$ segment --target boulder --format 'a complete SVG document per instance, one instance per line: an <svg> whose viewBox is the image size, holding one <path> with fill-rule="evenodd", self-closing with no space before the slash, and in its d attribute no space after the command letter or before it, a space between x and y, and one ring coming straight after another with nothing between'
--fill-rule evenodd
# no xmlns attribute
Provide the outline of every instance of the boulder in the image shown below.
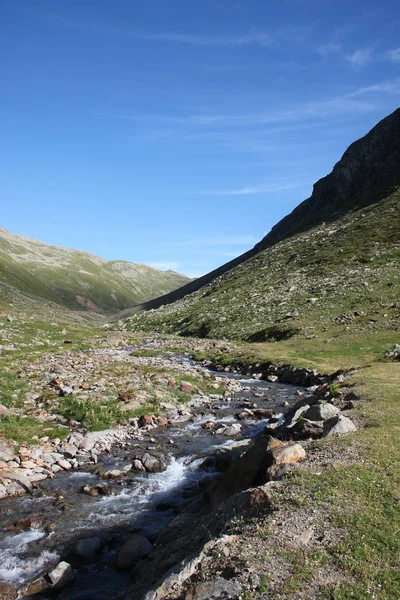
<svg viewBox="0 0 400 600"><path fill-rule="evenodd" d="M141 427L152 424L153 418L151 415L142 415L139 417L138 424Z"/></svg>
<svg viewBox="0 0 400 600"><path fill-rule="evenodd" d="M10 412L10 410L6 407L1 404L0 405L0 416L5 417L3 416L7 416Z"/></svg>
<svg viewBox="0 0 400 600"><path fill-rule="evenodd" d="M104 479L119 479L123 477L132 469L132 465L128 464L123 467L124 468L118 469L110 469L106 470L101 473L101 477Z"/></svg>
<svg viewBox="0 0 400 600"><path fill-rule="evenodd" d="M132 463L132 469L136 471L142 472L146 471L146 470L141 460L137 459L134 459Z"/></svg>
<svg viewBox="0 0 400 600"><path fill-rule="evenodd" d="M269 409L257 409L253 411L256 418L261 419L270 419L275 415L275 411L273 411Z"/></svg>
<svg viewBox="0 0 400 600"><path fill-rule="evenodd" d="M305 450L298 444L291 443L285 444L269 436L260 436L247 451L237 460L230 467L212 489L207 492L206 497L214 507L225 499L251 487L264 484L272 478L273 472L279 465L286 464L293 464L301 460L305 457Z"/></svg>
<svg viewBox="0 0 400 600"><path fill-rule="evenodd" d="M77 455L78 449L75 445L70 443L66 443L65 445L64 443L62 450L65 457L69 458L73 458Z"/></svg>
<svg viewBox="0 0 400 600"><path fill-rule="evenodd" d="M342 415L338 415L324 422L323 433L324 437L328 437L345 434L357 431L357 429L351 419Z"/></svg>
<svg viewBox="0 0 400 600"><path fill-rule="evenodd" d="M71 463L69 462L65 459L59 459L57 462L57 464L65 470L70 470L72 467Z"/></svg>
<svg viewBox="0 0 400 600"><path fill-rule="evenodd" d="M145 453L142 457L141 461L146 470L150 472L161 472L167 469L163 460L148 453Z"/></svg>
<svg viewBox="0 0 400 600"><path fill-rule="evenodd" d="M17 598L18 594L16 588L11 584L4 582L0 582L0 600L14 600Z"/></svg>
<svg viewBox="0 0 400 600"><path fill-rule="evenodd" d="M15 457L14 450L14 445L8 440L4 438L0 438L0 460L6 462L12 461Z"/></svg>
<svg viewBox="0 0 400 600"><path fill-rule="evenodd" d="M228 580L218 576L215 580L200 583L194 588L189 588L185 596L185 600L225 600L223 599L235 600L240 597L242 590L242 586L237 582L232 579Z"/></svg>
<svg viewBox="0 0 400 600"><path fill-rule="evenodd" d="M116 569L123 570L130 569L137 561L146 556L152 551L153 546L144 536L138 535L134 535L122 545L118 553L116 563Z"/></svg>
<svg viewBox="0 0 400 600"><path fill-rule="evenodd" d="M322 437L323 433L323 426L322 422L310 421L304 418L299 420L289 431L290 435L293 439L299 440L314 439L318 439Z"/></svg>
<svg viewBox="0 0 400 600"><path fill-rule="evenodd" d="M60 589L75 578L75 574L70 564L64 561L62 561L51 571L47 574L50 581L52 589Z"/></svg>
<svg viewBox="0 0 400 600"><path fill-rule="evenodd" d="M310 407L308 404L305 404L296 409L290 421L287 425L287 429L293 427L298 420L301 415L307 411Z"/></svg>
<svg viewBox="0 0 400 600"><path fill-rule="evenodd" d="M85 538L80 540L77 545L75 550L77 555L87 559L92 558L101 547L101 539L98 537L92 537L90 538Z"/></svg>
<svg viewBox="0 0 400 600"><path fill-rule="evenodd" d="M304 448L299 444L295 444L289 443L289 444L277 446L269 450L269 454L272 456L273 465L289 464L293 464L298 462L304 459L306 455Z"/></svg>
<svg viewBox="0 0 400 600"><path fill-rule="evenodd" d="M44 577L39 577L39 578L23 587L20 591L20 596L24 597L27 596L31 596L39 593L45 590L50 586Z"/></svg>
<svg viewBox="0 0 400 600"><path fill-rule="evenodd" d="M327 402L324 402L320 404L316 404L312 406L304 413L303 417L311 421L324 421L331 418L336 416L340 412L338 408Z"/></svg>
<svg viewBox="0 0 400 600"><path fill-rule="evenodd" d="M241 425L239 424L233 424L231 425L223 425L219 426L216 430L216 433L220 435L224 435L229 437L233 437L237 435L241 432Z"/></svg>

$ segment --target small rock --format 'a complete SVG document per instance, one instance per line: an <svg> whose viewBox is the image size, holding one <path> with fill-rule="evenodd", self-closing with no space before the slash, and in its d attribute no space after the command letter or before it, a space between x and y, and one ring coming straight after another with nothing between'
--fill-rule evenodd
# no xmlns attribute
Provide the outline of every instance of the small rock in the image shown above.
<svg viewBox="0 0 400 600"><path fill-rule="evenodd" d="M270 382L277 382L279 378L277 377L279 376L273 375L268 375L267 380Z"/></svg>
<svg viewBox="0 0 400 600"><path fill-rule="evenodd" d="M139 417L138 424L141 427L143 427L152 423L153 419L154 418L150 415L142 415Z"/></svg>
<svg viewBox="0 0 400 600"><path fill-rule="evenodd" d="M67 460L63 459L59 459L57 462L57 464L65 470L70 470L72 467L70 463Z"/></svg>
<svg viewBox="0 0 400 600"><path fill-rule="evenodd" d="M238 435L241 431L241 425L239 424L233 424L231 425L223 425L219 427L216 431L217 434L226 436L231 437Z"/></svg>
<svg viewBox="0 0 400 600"><path fill-rule="evenodd" d="M131 393L127 392L124 392L119 394L118 399L124 402L128 402L133 399L133 395Z"/></svg>
<svg viewBox="0 0 400 600"><path fill-rule="evenodd" d="M70 564L62 560L52 571L47 574L49 578L53 589L57 589L61 588L71 581L75 578L75 574Z"/></svg>

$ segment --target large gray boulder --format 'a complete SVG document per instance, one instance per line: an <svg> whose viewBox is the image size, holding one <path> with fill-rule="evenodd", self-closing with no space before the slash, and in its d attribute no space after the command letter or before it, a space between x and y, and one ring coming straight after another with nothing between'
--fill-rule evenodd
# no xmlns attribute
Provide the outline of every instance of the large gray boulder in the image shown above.
<svg viewBox="0 0 400 600"><path fill-rule="evenodd" d="M76 553L77 555L87 559L92 558L101 547L101 541L99 537L93 537L89 538L80 539L76 547Z"/></svg>
<svg viewBox="0 0 400 600"><path fill-rule="evenodd" d="M357 429L351 419L342 415L337 416L332 418L325 421L324 426L324 437L329 437L341 435L357 431Z"/></svg>
<svg viewBox="0 0 400 600"><path fill-rule="evenodd" d="M316 404L312 406L304 413L303 417L311 421L324 421L331 418L336 416L340 412L338 408L327 402L324 402L320 404Z"/></svg>
<svg viewBox="0 0 400 600"><path fill-rule="evenodd" d="M116 564L116 568L120 570L126 570L131 568L137 561L146 556L151 552L153 547L149 540L143 536L139 535L134 535L122 545L117 556Z"/></svg>

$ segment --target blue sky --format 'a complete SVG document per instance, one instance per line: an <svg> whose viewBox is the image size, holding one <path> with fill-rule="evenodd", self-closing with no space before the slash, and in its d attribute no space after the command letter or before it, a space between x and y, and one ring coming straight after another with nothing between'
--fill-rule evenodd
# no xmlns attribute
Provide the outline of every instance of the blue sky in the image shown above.
<svg viewBox="0 0 400 600"><path fill-rule="evenodd" d="M124 259L180 271L197 277L252 247L277 221L310 195L314 181L328 173L350 143L364 134L400 104L400 9L398 1L342 0L120 0L0 0L1 150L2 175L0 179L1 227L54 244L86 250L110 259Z"/></svg>

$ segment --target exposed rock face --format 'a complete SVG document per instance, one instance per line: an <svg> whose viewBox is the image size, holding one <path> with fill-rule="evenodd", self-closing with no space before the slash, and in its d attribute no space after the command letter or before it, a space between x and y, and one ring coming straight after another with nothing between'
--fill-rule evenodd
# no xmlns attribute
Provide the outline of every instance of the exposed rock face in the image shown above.
<svg viewBox="0 0 400 600"><path fill-rule="evenodd" d="M236 461L231 466L207 493L208 498L213 506L217 505L223 500L235 494L252 486L263 484L276 476L282 465L291 465L304 459L306 454L301 445L293 443L284 444L276 439L266 436L260 436L244 455Z"/></svg>
<svg viewBox="0 0 400 600"><path fill-rule="evenodd" d="M331 173L314 184L312 196L303 202L290 214L273 227L271 231L255 248L259 251L281 240L312 227L326 220L330 221L342 215L349 210L361 207L372 203L379 199L376 194L389 193L400 181L400 109L398 109L377 124L367 135L350 145Z"/></svg>

